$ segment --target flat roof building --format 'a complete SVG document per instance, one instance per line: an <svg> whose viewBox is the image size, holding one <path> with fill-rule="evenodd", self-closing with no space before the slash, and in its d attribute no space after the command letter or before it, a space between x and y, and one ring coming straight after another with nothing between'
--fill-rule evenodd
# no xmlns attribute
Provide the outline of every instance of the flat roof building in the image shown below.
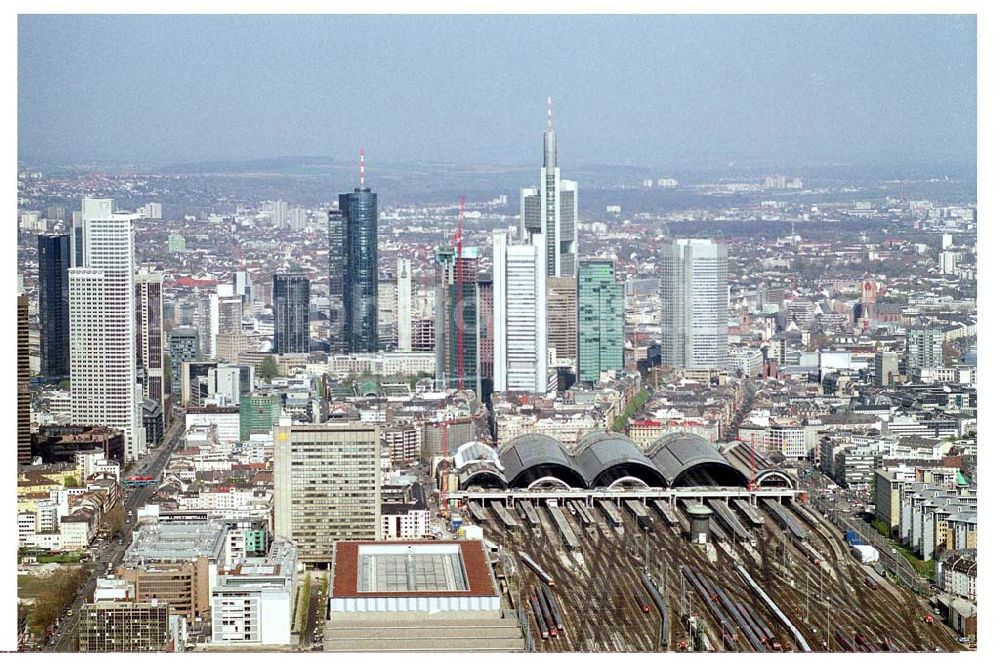
<svg viewBox="0 0 1000 666"><path fill-rule="evenodd" d="M525 643L515 612L502 609L501 598L482 541L340 542L334 551L330 610L324 645L325 651L523 651Z"/></svg>

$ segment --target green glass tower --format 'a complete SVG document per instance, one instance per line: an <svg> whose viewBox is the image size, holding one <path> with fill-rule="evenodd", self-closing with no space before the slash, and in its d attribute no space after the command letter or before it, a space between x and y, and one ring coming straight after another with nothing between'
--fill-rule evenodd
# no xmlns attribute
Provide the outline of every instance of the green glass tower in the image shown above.
<svg viewBox="0 0 1000 666"><path fill-rule="evenodd" d="M613 262L609 260L582 260L579 264L577 283L578 320L577 325L577 380L581 382L597 382L602 371L623 369L623 287L615 279Z"/></svg>
<svg viewBox="0 0 1000 666"><path fill-rule="evenodd" d="M281 397L277 395L255 395L248 394L240 396L240 440L246 442L251 434L266 434L271 432L273 427L277 423L282 411Z"/></svg>

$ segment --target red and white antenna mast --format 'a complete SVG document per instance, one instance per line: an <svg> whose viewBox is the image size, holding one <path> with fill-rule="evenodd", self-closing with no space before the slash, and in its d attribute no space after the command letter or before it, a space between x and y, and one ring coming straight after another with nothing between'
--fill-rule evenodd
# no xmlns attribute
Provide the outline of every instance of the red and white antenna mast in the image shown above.
<svg viewBox="0 0 1000 666"><path fill-rule="evenodd" d="M360 149L360 159L359 163L360 181L360 189L364 190L365 186L365 150L363 146Z"/></svg>

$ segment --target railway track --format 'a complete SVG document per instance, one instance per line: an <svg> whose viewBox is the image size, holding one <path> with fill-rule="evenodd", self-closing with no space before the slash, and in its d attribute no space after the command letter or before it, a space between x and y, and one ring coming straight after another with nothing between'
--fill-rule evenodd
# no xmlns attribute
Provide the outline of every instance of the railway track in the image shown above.
<svg viewBox="0 0 1000 666"><path fill-rule="evenodd" d="M742 545L732 544L733 554L715 543L715 562L710 561L705 548L688 542L678 526L669 526L656 511L649 512L654 524L648 533L640 529L629 513L620 532L605 528L606 516L597 512L593 528L583 528L579 518L564 514L579 543L582 566L566 553L564 541L548 511L539 511L540 525L506 530L491 516L482 524L489 539L509 549L526 551L555 581L551 590L566 622L559 635L541 638L528 601L539 578L519 562L514 575L518 597L514 602L527 612L537 651L571 651L606 652L672 650L688 631L681 617L687 602L699 618L712 650L725 650L721 627L700 595L681 581L680 568L683 564L700 573L710 588L716 584L734 608L744 606L753 619L749 626L756 633L775 638L783 650L796 649L791 633L732 567L739 562L803 635L813 650L846 650L834 629L858 651L883 651L887 642L902 651L957 650L953 636L941 624L924 625L919 601L911 592L896 594L880 585L875 590L865 585L866 574L836 530L823 520L805 527L815 552L831 566L829 572L814 564L783 532L773 517L766 514L763 527L755 530L759 563ZM635 587L640 581L646 551L649 555L648 574L660 587L669 608L671 632L670 647L660 647L660 614L643 612L635 600ZM743 635L730 611L723 608L737 651L752 651L755 638ZM831 645L825 647L828 596Z"/></svg>

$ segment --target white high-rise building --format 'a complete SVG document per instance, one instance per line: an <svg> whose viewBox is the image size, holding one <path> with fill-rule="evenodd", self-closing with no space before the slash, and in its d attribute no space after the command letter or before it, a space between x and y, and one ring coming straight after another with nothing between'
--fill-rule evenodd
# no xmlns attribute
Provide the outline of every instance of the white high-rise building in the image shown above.
<svg viewBox="0 0 1000 666"><path fill-rule="evenodd" d="M133 222L138 216L113 213L113 201L84 199L80 239L83 265L69 270L71 413L74 424L103 425L120 429L124 434L126 460L134 460L146 449L141 414L142 386L137 377L135 286Z"/></svg>
<svg viewBox="0 0 1000 666"><path fill-rule="evenodd" d="M543 235L536 235L531 244L510 245L505 231L495 231L493 241L494 369L494 388L498 391L519 391L541 393L547 392L546 303L546 273Z"/></svg>
<svg viewBox="0 0 1000 666"><path fill-rule="evenodd" d="M728 245L708 239L673 239L664 248L661 259L662 365L680 368L726 368L728 361Z"/></svg>
<svg viewBox="0 0 1000 666"><path fill-rule="evenodd" d="M279 201L270 202L270 216L272 224L279 227L284 226L288 216L288 206L286 202L278 200Z"/></svg>
<svg viewBox="0 0 1000 666"><path fill-rule="evenodd" d="M396 291L397 303L397 347L399 351L412 351L412 269L411 260L400 258L397 261L397 287Z"/></svg>
<svg viewBox="0 0 1000 666"><path fill-rule="evenodd" d="M560 170L557 164L556 137L552 123L552 101L549 97L547 125L543 141L543 165L540 172L540 186L521 189L521 238L530 242L535 237L542 237L547 276L562 276L571 277L576 275L577 259L578 225L577 182L560 179Z"/></svg>

